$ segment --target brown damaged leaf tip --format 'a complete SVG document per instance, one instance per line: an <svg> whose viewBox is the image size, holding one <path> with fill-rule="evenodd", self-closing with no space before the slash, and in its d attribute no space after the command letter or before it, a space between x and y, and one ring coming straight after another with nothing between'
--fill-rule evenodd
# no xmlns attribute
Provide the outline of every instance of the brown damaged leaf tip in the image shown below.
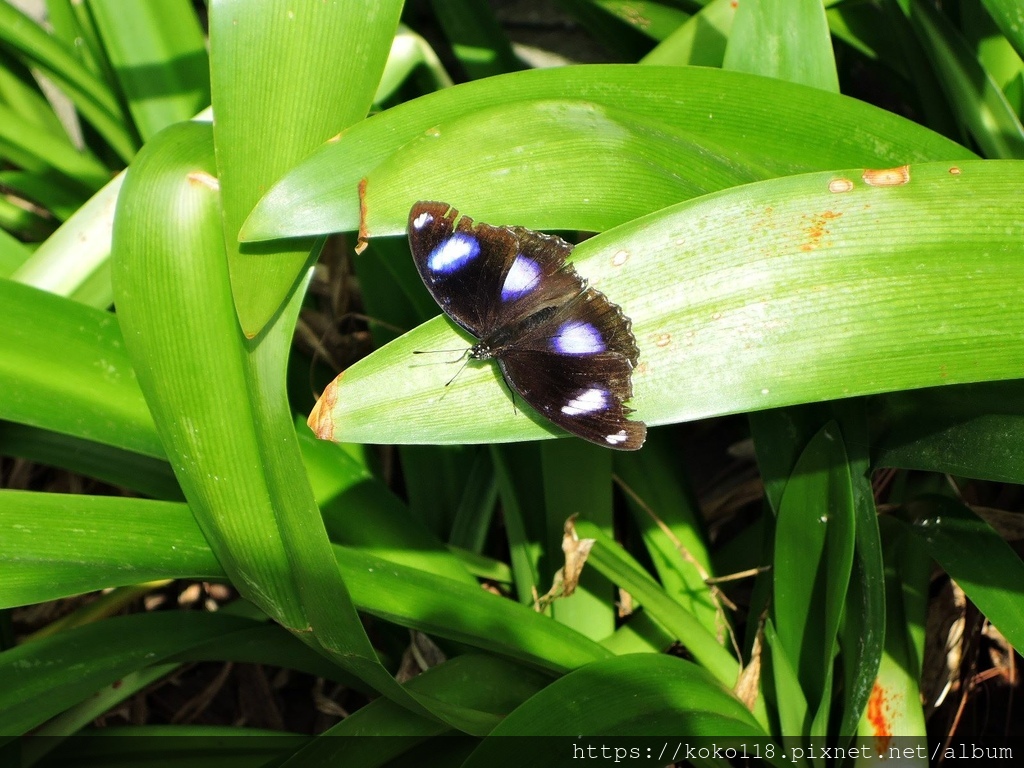
<svg viewBox="0 0 1024 768"><path fill-rule="evenodd" d="M327 440L334 440L334 428L333 411L337 401L337 385L341 378L340 374L325 390L317 401L306 422L317 438Z"/></svg>
<svg viewBox="0 0 1024 768"><path fill-rule="evenodd" d="M360 220L357 239L357 243L354 250L357 255L361 254L365 250L368 245L367 241L369 237L367 223L367 207L366 200L367 180L364 176L360 181L358 185L358 190L360 209Z"/></svg>

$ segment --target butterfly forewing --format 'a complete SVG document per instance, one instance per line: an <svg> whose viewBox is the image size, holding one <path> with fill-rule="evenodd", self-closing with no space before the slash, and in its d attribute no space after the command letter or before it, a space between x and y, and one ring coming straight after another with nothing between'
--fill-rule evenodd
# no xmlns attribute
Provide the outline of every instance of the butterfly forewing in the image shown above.
<svg viewBox="0 0 1024 768"><path fill-rule="evenodd" d="M445 203L419 202L410 211L408 231L411 248L417 268L426 286L445 313L466 330L479 338L493 329L497 312L494 297L500 294L503 277L511 267L516 255L516 237L506 229L481 225L474 227L470 217L459 217L458 212Z"/></svg>

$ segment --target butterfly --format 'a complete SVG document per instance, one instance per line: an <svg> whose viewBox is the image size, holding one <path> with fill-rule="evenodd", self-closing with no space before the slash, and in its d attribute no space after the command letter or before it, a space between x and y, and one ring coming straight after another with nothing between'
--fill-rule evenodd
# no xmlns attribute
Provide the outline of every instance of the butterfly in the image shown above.
<svg viewBox="0 0 1024 768"><path fill-rule="evenodd" d="M542 415L565 430L592 443L621 450L640 449L646 437L646 424L626 418L633 411L623 404L632 397L631 374L640 356L629 318L602 293L589 286L566 261L573 247L560 238L515 226L498 227L474 222L444 202L418 202L411 208L408 225L408 236L414 261L427 288L447 316L478 340L467 352L470 360L496 360L506 385Z"/></svg>

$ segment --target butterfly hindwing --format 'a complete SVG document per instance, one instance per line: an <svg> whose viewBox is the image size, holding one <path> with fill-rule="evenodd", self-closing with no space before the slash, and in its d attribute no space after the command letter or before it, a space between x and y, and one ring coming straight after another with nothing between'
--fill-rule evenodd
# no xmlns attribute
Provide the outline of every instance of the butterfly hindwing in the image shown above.
<svg viewBox="0 0 1024 768"><path fill-rule="evenodd" d="M623 404L632 397L631 374L639 356L628 318L600 292L588 288L577 298L554 311L533 316L518 328L512 344L494 352L507 384L546 418L577 436L608 447L629 450L640 448L646 436L646 427L642 422L627 420L630 409Z"/></svg>

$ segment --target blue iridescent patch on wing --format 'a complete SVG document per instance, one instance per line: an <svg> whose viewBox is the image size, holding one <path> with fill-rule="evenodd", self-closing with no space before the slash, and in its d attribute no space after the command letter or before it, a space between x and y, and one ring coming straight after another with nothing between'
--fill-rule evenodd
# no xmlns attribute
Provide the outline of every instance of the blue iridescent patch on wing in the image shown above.
<svg viewBox="0 0 1024 768"><path fill-rule="evenodd" d="M557 352L569 355L582 355L595 354L605 351L607 347L597 327L587 322L575 320L571 320L563 324L553 338L552 345Z"/></svg>
<svg viewBox="0 0 1024 768"><path fill-rule="evenodd" d="M501 293L501 300L506 301L517 299L533 290L538 283L541 273L541 269L538 263L520 254L514 260L504 280Z"/></svg>
<svg viewBox="0 0 1024 768"><path fill-rule="evenodd" d="M566 415L577 416L602 411L609 407L611 399L610 394L607 389L595 386L577 392L566 404L561 407L561 412Z"/></svg>
<svg viewBox="0 0 1024 768"><path fill-rule="evenodd" d="M438 245L432 250L427 259L427 265L430 271L435 273L448 274L456 271L478 256L480 252L480 245L476 237L462 232L456 232Z"/></svg>

